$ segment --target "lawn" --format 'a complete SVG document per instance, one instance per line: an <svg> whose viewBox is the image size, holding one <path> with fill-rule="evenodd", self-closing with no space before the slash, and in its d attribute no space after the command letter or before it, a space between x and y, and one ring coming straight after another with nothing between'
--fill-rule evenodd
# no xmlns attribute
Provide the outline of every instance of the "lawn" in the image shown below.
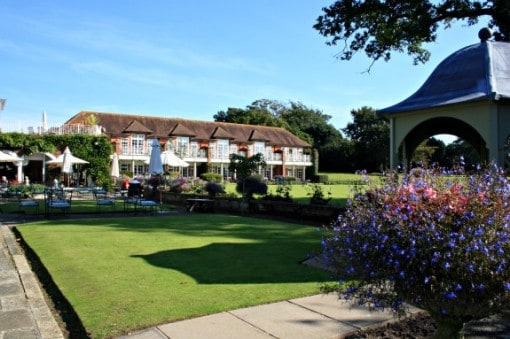
<svg viewBox="0 0 510 339"><path fill-rule="evenodd" d="M320 233L313 227L246 217L215 214L185 214L172 216L90 219L63 219L47 220L16 226L24 240L34 250L78 315L92 338L116 337L127 332L181 319L319 293L320 283L329 279L329 275L323 271L304 266L300 262L320 250Z"/></svg>
<svg viewBox="0 0 510 339"><path fill-rule="evenodd" d="M347 199L351 197L353 190L359 183L362 178L360 175L354 174L330 174L329 176L331 180L338 181L343 181L346 183L338 184L316 184L322 189L325 198L331 198L330 205L335 206L345 206ZM290 188L290 196L293 200L295 202L303 204L310 204L310 199L313 193L313 184L307 183L296 183L289 186ZM236 183L229 183L225 185L225 191L229 194L235 194L239 196L241 195L236 192ZM279 185L273 184L268 184L268 193L275 194Z"/></svg>

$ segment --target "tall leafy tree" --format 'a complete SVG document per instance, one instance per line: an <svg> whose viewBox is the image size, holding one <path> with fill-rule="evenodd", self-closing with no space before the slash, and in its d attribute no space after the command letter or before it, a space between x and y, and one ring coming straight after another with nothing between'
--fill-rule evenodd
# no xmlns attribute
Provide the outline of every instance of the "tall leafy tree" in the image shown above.
<svg viewBox="0 0 510 339"><path fill-rule="evenodd" d="M266 185L256 178L250 177L252 174L256 173L259 168L267 166L265 160L264 162L263 154L257 152L257 154L247 157L235 154L230 154L230 159L229 170L236 173L237 177L237 182L236 189L243 195L243 199L249 199L254 194L262 194L265 185L265 191L267 191L267 185Z"/></svg>
<svg viewBox="0 0 510 339"><path fill-rule="evenodd" d="M385 117L377 115L375 109L365 106L356 110L351 110L353 121L346 126L343 130L344 134L353 142L353 162L358 170L364 169L370 171L377 171L388 166L389 158L389 142L390 138L389 129L389 122Z"/></svg>
<svg viewBox="0 0 510 339"><path fill-rule="evenodd" d="M321 147L330 143L336 143L343 138L341 132L329 123L331 116L323 113L322 111L310 108L299 102L291 102L287 105L275 100L262 99L253 102L244 109L236 108L230 108L226 111L221 111L213 116L215 121L259 125L282 127L288 130L297 136L311 144L320 151Z"/></svg>
<svg viewBox="0 0 510 339"><path fill-rule="evenodd" d="M415 64L428 62L431 53L423 48L422 44L436 41L438 27L443 26L448 29L453 21L465 21L470 26L476 24L480 17L486 16L490 18L488 26L493 29L495 40L510 41L510 1L506 0L479 1L455 0L338 0L328 7L322 8L323 14L318 17L314 27L322 35L328 39L327 45L341 45L342 49L338 56L341 60L350 60L357 51L364 51L367 56L375 61L382 58L386 61L390 60L392 52L400 53L404 52L413 57Z"/></svg>

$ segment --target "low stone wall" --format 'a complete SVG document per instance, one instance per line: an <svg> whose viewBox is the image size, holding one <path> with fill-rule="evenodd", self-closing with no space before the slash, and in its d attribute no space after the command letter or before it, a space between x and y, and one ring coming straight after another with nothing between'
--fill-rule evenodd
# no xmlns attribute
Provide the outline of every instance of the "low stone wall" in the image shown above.
<svg viewBox="0 0 510 339"><path fill-rule="evenodd" d="M327 223L336 219L339 214L343 212L343 208L337 206L319 205L308 205L289 202L260 200L252 200L247 204L240 199L230 198L216 198L214 202L215 211L226 213L240 214L243 213L266 215L270 215L292 219L314 221L322 223ZM208 198L208 195L201 195L181 193L162 192L162 201L166 203L176 204L186 206L186 199L195 198Z"/></svg>

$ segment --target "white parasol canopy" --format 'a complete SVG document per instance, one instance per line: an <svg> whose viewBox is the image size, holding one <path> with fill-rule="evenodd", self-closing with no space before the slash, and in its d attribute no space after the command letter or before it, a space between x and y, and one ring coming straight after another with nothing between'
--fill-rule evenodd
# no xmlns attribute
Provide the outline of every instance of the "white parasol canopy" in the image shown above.
<svg viewBox="0 0 510 339"><path fill-rule="evenodd" d="M70 147L66 147L65 151L55 159L53 160L48 161L47 164L55 164L63 166L64 164L64 157L67 153L68 161L72 164L85 164L90 163L87 161L79 158L73 155L72 154L69 148Z"/></svg>
<svg viewBox="0 0 510 339"><path fill-rule="evenodd" d="M112 157L111 168L110 172L110 176L116 179L118 179L120 175L119 166L119 162L117 153L114 153Z"/></svg>
<svg viewBox="0 0 510 339"><path fill-rule="evenodd" d="M164 171L161 159L161 154L159 142L157 140L153 140L151 146L151 152L149 162L149 173L154 174L162 174Z"/></svg>
<svg viewBox="0 0 510 339"><path fill-rule="evenodd" d="M166 165L174 167L188 167L189 165L188 163L180 158L171 151L165 151L161 153L161 160L163 165Z"/></svg>
<svg viewBox="0 0 510 339"><path fill-rule="evenodd" d="M1 150L0 153L0 162L11 162L15 163L19 161L22 161L23 159L17 156L16 153L15 153L11 151Z"/></svg>
<svg viewBox="0 0 510 339"><path fill-rule="evenodd" d="M65 152L64 150L63 157L62 172L65 173L72 173L73 171L73 167L72 169L73 164L71 156L73 156L72 155L68 147L66 147Z"/></svg>

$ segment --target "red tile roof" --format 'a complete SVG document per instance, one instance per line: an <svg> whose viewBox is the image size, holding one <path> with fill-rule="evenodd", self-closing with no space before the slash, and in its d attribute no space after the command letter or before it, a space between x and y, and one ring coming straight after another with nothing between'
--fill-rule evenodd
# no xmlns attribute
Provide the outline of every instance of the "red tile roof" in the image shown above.
<svg viewBox="0 0 510 339"><path fill-rule="evenodd" d="M310 147L312 146L283 128L275 127L217 122L190 120L175 118L156 117L140 115L117 113L109 113L89 111L81 111L66 122L65 125L80 124L87 124L88 116L94 115L97 123L103 128L104 133L114 136L123 136L127 133L142 133L154 137L163 139L172 136L189 136L193 140L228 139L236 143L250 143L254 141L266 141L274 145L296 147Z"/></svg>

